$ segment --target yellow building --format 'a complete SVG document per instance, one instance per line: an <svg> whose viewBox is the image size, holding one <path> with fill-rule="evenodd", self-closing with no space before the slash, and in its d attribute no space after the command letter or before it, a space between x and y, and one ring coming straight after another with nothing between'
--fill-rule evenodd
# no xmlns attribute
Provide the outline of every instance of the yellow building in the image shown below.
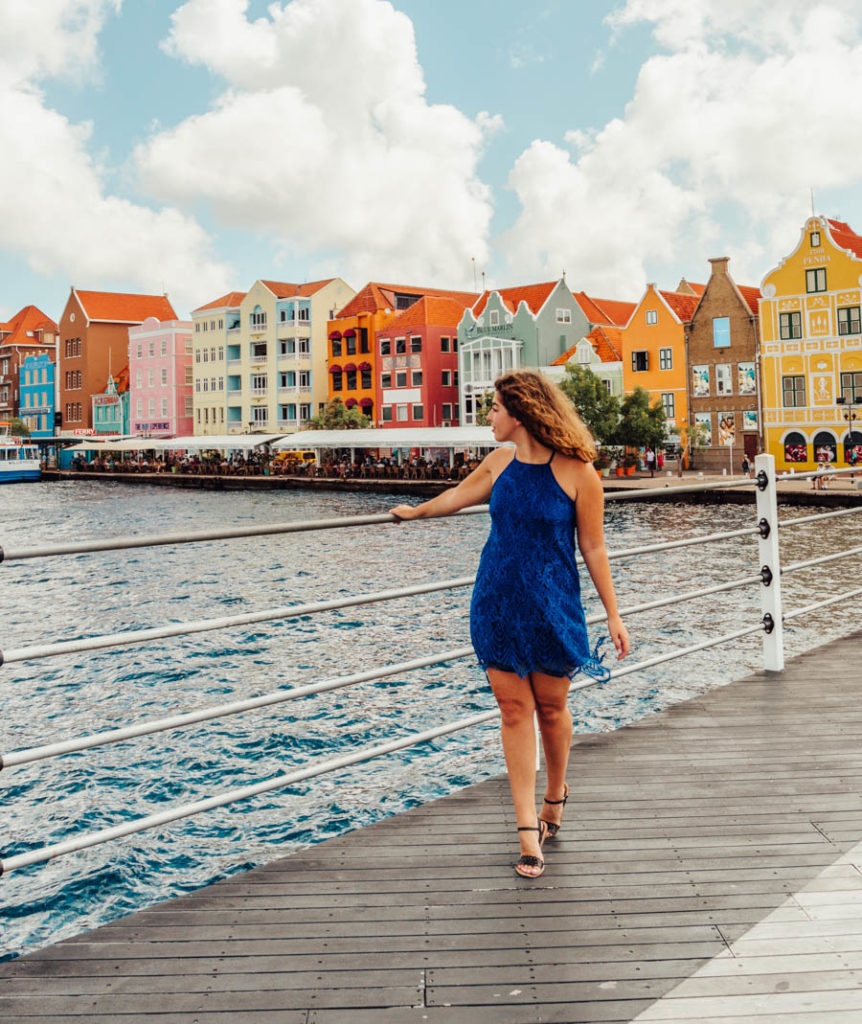
<svg viewBox="0 0 862 1024"><path fill-rule="evenodd" d="M812 215L804 225L797 247L764 277L760 307L764 437L767 452L775 456L777 469L813 470L818 462L844 468L854 449L862 464L862 321L860 317L860 287L862 280L862 238L842 222Z"/></svg>
<svg viewBox="0 0 862 1024"><path fill-rule="evenodd" d="M231 385L228 375L228 361L232 359L231 344L238 336L241 302L245 296L245 292L231 292L194 310L192 314L193 328L193 360L192 364L194 435L222 435L226 433L227 388Z"/></svg>

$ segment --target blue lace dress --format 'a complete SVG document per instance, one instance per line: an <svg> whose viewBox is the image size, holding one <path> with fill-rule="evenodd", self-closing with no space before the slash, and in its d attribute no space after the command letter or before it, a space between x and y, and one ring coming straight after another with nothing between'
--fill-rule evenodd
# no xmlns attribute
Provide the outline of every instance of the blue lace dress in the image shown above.
<svg viewBox="0 0 862 1024"><path fill-rule="evenodd" d="M583 607L580 598L580 580L575 558L575 503L559 486L550 467L553 453L547 463L529 464L513 459L496 480L490 498L491 531L482 552L471 602L470 623L472 644L482 667L511 671L523 676L534 670L553 676L570 677L581 671L601 680L609 679L609 670L599 662L596 651L590 651Z"/></svg>

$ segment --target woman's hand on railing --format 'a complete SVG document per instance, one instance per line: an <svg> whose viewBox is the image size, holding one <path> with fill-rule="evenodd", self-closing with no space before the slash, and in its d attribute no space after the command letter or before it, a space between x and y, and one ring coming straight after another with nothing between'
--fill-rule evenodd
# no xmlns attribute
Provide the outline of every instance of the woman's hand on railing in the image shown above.
<svg viewBox="0 0 862 1024"><path fill-rule="evenodd" d="M388 510L396 519L399 522L403 520L410 520L418 518L420 514L417 506L413 506L402 504Z"/></svg>
<svg viewBox="0 0 862 1024"><path fill-rule="evenodd" d="M628 632L619 615L612 615L608 617L608 631L611 638L617 651L617 661L622 659L630 652L630 638Z"/></svg>

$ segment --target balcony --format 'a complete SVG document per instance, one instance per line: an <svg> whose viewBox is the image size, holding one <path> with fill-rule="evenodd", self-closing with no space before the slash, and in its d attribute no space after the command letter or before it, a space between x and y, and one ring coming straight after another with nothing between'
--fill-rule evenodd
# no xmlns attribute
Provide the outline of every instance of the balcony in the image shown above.
<svg viewBox="0 0 862 1024"><path fill-rule="evenodd" d="M252 387L250 391L251 396L255 398L264 398L268 395L269 391L268 387Z"/></svg>

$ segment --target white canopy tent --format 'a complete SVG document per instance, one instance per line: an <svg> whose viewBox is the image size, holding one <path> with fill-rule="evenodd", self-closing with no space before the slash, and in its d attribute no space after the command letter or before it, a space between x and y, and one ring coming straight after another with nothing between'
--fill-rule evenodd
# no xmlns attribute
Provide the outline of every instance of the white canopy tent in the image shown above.
<svg viewBox="0 0 862 1024"><path fill-rule="evenodd" d="M444 448L449 449L495 447L497 443L489 426L471 426L466 427L416 428L362 428L356 429L303 431L285 436L271 446L276 450L312 450L325 448L340 449L369 449Z"/></svg>
<svg viewBox="0 0 862 1024"><path fill-rule="evenodd" d="M232 435L206 435L151 439L140 439L138 447L143 449L164 451L165 450L249 450L266 444L270 444L285 436L281 434L234 434Z"/></svg>

